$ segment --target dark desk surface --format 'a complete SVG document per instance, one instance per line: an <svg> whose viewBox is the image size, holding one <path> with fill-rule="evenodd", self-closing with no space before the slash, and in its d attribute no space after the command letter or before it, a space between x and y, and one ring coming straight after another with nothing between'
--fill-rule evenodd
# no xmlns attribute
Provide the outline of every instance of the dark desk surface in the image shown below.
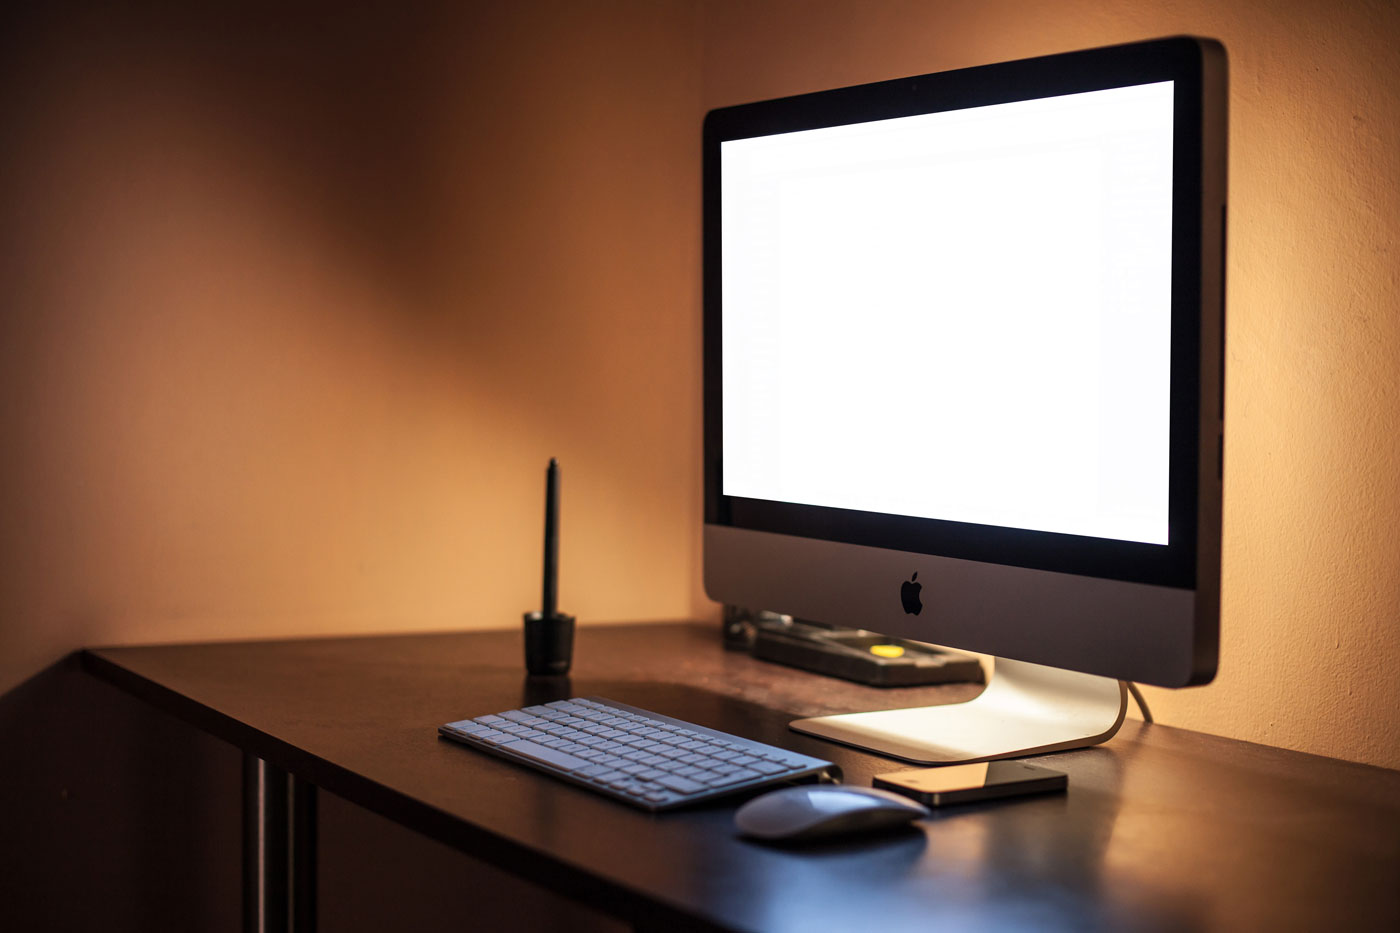
<svg viewBox="0 0 1400 933"><path fill-rule="evenodd" d="M833 760L855 784L899 764L789 732L785 724L796 716L963 700L976 686L878 690L796 672L720 649L717 626L673 625L582 627L570 684L536 688L525 683L518 632L493 632L101 649L84 653L87 670L286 770L417 831L638 924L668 928L719 927L761 930L924 929L948 923L953 929L1400 929L1400 773L1132 721L1104 747L1036 759L1071 775L1068 794L944 810L903 834L788 852L736 839L731 829L733 803L653 816L435 737L438 723L572 695L596 694Z"/></svg>

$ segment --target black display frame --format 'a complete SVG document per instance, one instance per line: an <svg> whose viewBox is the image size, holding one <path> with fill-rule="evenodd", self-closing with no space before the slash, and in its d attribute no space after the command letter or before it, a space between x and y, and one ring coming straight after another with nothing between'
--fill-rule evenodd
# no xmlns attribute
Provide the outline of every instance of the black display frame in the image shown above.
<svg viewBox="0 0 1400 933"><path fill-rule="evenodd" d="M705 116L702 147L703 209L704 485L705 523L894 550L1187 589L1197 587L1203 455L1215 456L1202 437L1203 245L1203 161L1206 157L1204 51L1193 37L1177 37L897 79L715 109ZM1163 545L727 496L721 492L723 458L720 143L725 141L1158 82L1174 81L1173 197L1171 282L1168 543Z"/></svg>

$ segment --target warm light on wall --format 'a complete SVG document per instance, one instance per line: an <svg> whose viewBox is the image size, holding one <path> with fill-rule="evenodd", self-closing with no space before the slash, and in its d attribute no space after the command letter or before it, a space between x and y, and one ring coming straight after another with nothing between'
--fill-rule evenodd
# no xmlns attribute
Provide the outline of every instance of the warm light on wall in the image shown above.
<svg viewBox="0 0 1400 933"><path fill-rule="evenodd" d="M24 88L6 164L7 242L17 243L3 341L8 438L17 441L5 469L6 541L0 578L0 692L81 644L516 625L538 598L541 466L553 454L565 462L569 494L563 516L562 597L583 622L687 617L710 610L698 587L698 198L687 197L697 175L698 65L691 4L631 3L609 18L570 5L421 10L388 20L348 12L334 23L288 14L93 9L77 18L31 16L23 55L9 64Z"/></svg>

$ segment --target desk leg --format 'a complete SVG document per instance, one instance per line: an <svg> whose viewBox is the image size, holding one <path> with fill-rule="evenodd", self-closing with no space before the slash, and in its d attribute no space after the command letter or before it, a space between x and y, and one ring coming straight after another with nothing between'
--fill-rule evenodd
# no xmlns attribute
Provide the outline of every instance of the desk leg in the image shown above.
<svg viewBox="0 0 1400 933"><path fill-rule="evenodd" d="M245 754L243 773L243 912L245 933L314 933L316 921L316 803L315 786L299 779L254 756Z"/></svg>

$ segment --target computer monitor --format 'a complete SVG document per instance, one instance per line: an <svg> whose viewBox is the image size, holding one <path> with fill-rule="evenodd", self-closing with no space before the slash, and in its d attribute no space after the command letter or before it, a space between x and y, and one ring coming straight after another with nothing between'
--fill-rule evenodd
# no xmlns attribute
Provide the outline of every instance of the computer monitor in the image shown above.
<svg viewBox="0 0 1400 933"><path fill-rule="evenodd" d="M1223 304L1226 179L1226 56L1215 40L1180 37L900 79L713 110L704 124L704 579L711 599L997 656L992 683L966 704L800 720L793 728L917 762L982 760L1094 744L1114 734L1126 711L1125 680L1175 687L1208 682L1215 673L1218 641L1223 410Z"/></svg>

